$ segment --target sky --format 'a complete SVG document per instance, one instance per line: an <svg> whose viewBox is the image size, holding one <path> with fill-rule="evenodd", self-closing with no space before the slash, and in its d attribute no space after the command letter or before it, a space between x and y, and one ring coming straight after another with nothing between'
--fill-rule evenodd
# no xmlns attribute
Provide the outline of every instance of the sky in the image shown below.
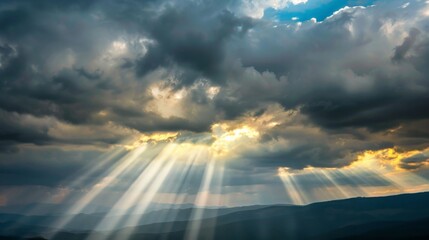
<svg viewBox="0 0 429 240"><path fill-rule="evenodd" d="M0 4L0 207L44 203L70 206L70 211L81 212L105 206L125 210L134 208L143 213L151 204L194 204L200 206L236 206L258 204L300 204L358 196L376 196L429 190L429 2L422 0L407 1L399 0L198 0L176 1L164 0L48 1L3 0Z"/></svg>

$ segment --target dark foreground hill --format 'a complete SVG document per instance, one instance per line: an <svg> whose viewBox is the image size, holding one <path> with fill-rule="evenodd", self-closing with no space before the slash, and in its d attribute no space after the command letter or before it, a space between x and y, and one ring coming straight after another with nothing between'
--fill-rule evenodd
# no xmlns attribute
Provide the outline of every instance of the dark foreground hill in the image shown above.
<svg viewBox="0 0 429 240"><path fill-rule="evenodd" d="M337 239L429 239L429 193L418 193L394 196L370 198L358 198L317 203L305 206L267 206L262 208L246 209L229 213L216 217L207 218L198 222L192 221L177 221L149 224L133 227L120 229L115 231L93 233L101 239L121 239L123 232L132 232L130 239L143 239L147 240L164 239L183 239L191 227L199 226L199 234L197 239L220 239L224 240L241 239L251 240L256 239ZM60 232L55 239L67 240L84 239L89 233Z"/></svg>

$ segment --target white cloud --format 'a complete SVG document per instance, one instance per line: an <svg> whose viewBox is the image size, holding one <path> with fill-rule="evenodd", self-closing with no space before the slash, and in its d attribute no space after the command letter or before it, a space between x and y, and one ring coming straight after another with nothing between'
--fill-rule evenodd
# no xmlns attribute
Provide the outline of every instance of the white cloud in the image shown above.
<svg viewBox="0 0 429 240"><path fill-rule="evenodd" d="M286 7L290 4L294 4L294 5L307 2L307 0L270 0L266 1L262 0L243 0L241 8L242 8L241 11L246 15L255 18L262 18L264 14L264 10L268 8L281 9Z"/></svg>

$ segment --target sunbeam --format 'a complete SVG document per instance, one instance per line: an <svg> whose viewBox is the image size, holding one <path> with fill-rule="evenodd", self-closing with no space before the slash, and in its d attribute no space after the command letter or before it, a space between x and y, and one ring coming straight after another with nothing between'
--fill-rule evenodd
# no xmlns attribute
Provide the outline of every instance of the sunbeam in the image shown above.
<svg viewBox="0 0 429 240"><path fill-rule="evenodd" d="M83 172L80 172L74 176L70 177L66 180L64 180L68 189L75 189L80 187L83 185L87 185L92 183L93 185L97 183L93 180L89 180L99 171L104 171L105 168L111 164L113 165L115 160L121 157L126 151L121 147L115 147L113 150L103 154L92 161L95 163ZM37 206L25 212L28 215L35 215L41 210L42 206ZM64 227L68 221L72 219L63 219L62 221L54 223L56 227ZM68 195L64 197L67 198L72 196Z"/></svg>
<svg viewBox="0 0 429 240"><path fill-rule="evenodd" d="M351 192L349 188L346 187L339 184L335 178L335 173L339 170L335 169L328 170L322 169L321 169L317 172L319 172L333 185L334 185L337 190L341 193L343 197L348 198L352 197L359 196L359 192L357 195L355 190ZM362 192L362 190L359 191Z"/></svg>
<svg viewBox="0 0 429 240"><path fill-rule="evenodd" d="M215 170L215 165L216 161L213 157L205 156L208 158L201 185L197 195L194 204L197 206L193 210L190 220L190 224L186 230L184 239L189 240L194 240L198 239L198 236L200 232L201 222L202 217L204 213L204 207L206 206L210 192L210 185L212 181Z"/></svg>
<svg viewBox="0 0 429 240"><path fill-rule="evenodd" d="M290 198L293 204L298 205L303 205L309 202L307 200L304 196L304 189L300 189L297 185L295 181L295 177L293 173L289 173L287 169L281 168L283 169L279 169L279 175L284 185L287 194Z"/></svg>
<svg viewBox="0 0 429 240"><path fill-rule="evenodd" d="M186 188L188 188L186 181L193 170L195 162L200 160L204 150L200 149L200 151L196 151L194 154L190 154L190 157L185 161L184 166L185 170L182 171L175 182L175 186L169 191L175 193L172 202L175 205L181 205L188 196L188 193L183 193ZM163 232L170 232L173 228L173 223L169 223L162 226ZM173 213L171 219L175 220L179 211L172 211ZM165 222L167 219L157 219L158 222ZM168 209L169 212L173 209Z"/></svg>
<svg viewBox="0 0 429 240"><path fill-rule="evenodd" d="M139 220L141 215L145 213L147 208L171 170L177 160L177 158L173 156L174 150L174 146L173 146L165 152L163 152L161 156L154 159L148 167L144 170L142 174L132 187L125 194L123 199L125 200L124 204L133 210L134 214L130 215L126 220L124 226L134 226ZM127 239L133 232L129 230L122 230L116 238L119 239ZM135 207L131 205L135 203Z"/></svg>
<svg viewBox="0 0 429 240"><path fill-rule="evenodd" d="M315 179L316 180L320 183L320 191L316 191L319 189L315 189L315 192L316 198L323 199L332 199L345 198L349 196L343 191L342 187L337 184L333 181L328 176L324 171L324 170L315 169L311 168L309 171Z"/></svg>
<svg viewBox="0 0 429 240"><path fill-rule="evenodd" d="M146 149L147 147L145 144L140 147L135 149L119 160L118 164L116 164L108 170L102 179L96 184L81 198L68 210L69 215L65 216L52 227L55 229L61 229L65 227L73 218L72 213L80 213L87 205L89 203L97 197L103 190L114 182L118 176L128 169L131 165L135 164L136 161ZM55 237L56 232L54 232L51 238Z"/></svg>
<svg viewBox="0 0 429 240"><path fill-rule="evenodd" d="M119 208L128 209L132 209L139 199L142 192L147 186L157 173L169 156L174 149L173 145L167 145L155 158L145 163L145 167L140 175L122 196L115 204L112 208L98 225L95 229L96 230L114 229L117 225L123 218L117 218L113 220L109 219L117 214L115 210ZM92 239L91 235L88 239Z"/></svg>
<svg viewBox="0 0 429 240"><path fill-rule="evenodd" d="M111 152L107 152L109 153L104 154L97 159L95 160L96 164L84 172L79 174L79 175L74 178L71 178L72 182L67 185L72 188L80 186L83 183L88 180L89 177L93 176L96 172L101 171L110 165L115 165L114 161L115 161L117 157L124 153L125 151L126 150L121 147L117 147Z"/></svg>
<svg viewBox="0 0 429 240"><path fill-rule="evenodd" d="M133 226L140 220L141 216L146 213L148 207L151 203L155 196L170 173L173 167L176 163L181 154L177 151L180 151L178 144L173 146L173 151L161 158L159 164L153 169L148 169L148 173L150 176L145 176L145 181L139 184L141 189L146 189L140 192L140 196L137 205L133 208L133 212L138 213L133 215L129 216L125 222L124 226ZM134 233L130 227L129 229L125 229L120 232L114 237L117 239L127 239ZM150 180L152 182L148 185Z"/></svg>
<svg viewBox="0 0 429 240"><path fill-rule="evenodd" d="M222 189L224 173L225 173L224 166L224 161L216 161L215 166L214 175L210 185L211 185L210 190L212 194L210 197L211 200L210 205L213 206L222 207L224 200ZM206 228L204 234L203 239L212 240L215 236L215 229L217 222L217 216L209 220L205 226ZM205 208L197 209L197 213L201 209L201 215L196 213L194 217L198 219L191 219L191 220L199 222L203 221L204 212ZM199 232L201 232L201 224L200 226L196 226ZM221 210L217 209L214 211L218 212Z"/></svg>
<svg viewBox="0 0 429 240"><path fill-rule="evenodd" d="M278 168L278 174L284 185L285 189L293 204L302 205L312 202L361 196L376 196L397 193L409 193L421 191L425 189L429 186L429 181L410 171L402 169L397 166L405 157L410 155L410 153L399 154L392 149L387 149L376 152L371 151L363 153L359 157L357 161L350 165L342 168L316 168L310 167L299 170L291 170L287 168ZM305 179L309 183L304 186L299 184L300 179Z"/></svg>

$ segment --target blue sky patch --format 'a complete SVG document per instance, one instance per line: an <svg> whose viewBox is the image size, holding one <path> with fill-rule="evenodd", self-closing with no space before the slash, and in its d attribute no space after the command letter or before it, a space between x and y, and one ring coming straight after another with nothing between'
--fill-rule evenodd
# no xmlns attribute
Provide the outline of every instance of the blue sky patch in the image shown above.
<svg viewBox="0 0 429 240"><path fill-rule="evenodd" d="M278 10L271 8L265 10L264 15L264 19L274 19L282 22L291 21L306 21L312 18L316 18L318 21L322 21L340 9L347 6L353 7L354 6L369 6L374 4L378 0L309 0L305 3L295 5L291 5L283 9Z"/></svg>

